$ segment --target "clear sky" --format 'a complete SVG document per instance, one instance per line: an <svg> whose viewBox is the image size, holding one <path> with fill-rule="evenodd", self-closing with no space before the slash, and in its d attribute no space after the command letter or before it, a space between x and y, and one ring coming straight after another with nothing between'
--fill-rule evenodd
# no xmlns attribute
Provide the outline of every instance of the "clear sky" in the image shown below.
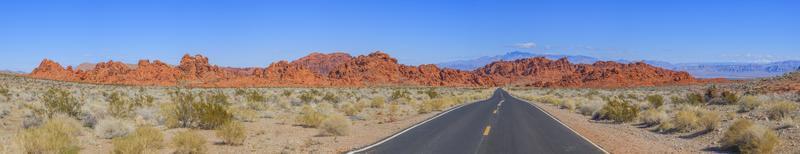
<svg viewBox="0 0 800 154"><path fill-rule="evenodd" d="M67 65L112 60L134 63L139 59L159 59L175 64L184 53L203 54L211 58L212 63L225 66L266 66L273 61L298 58L313 51L324 52L342 51L354 54L363 54L378 50L387 52L406 64L432 63L502 54L514 50L543 53L579 54L609 59L647 59L674 62L702 62L745 61L762 62L792 59L800 59L800 1L702 0L576 1L561 0L555 1L470 1L405 0L392 2L371 0L355 1L340 0L320 1L287 0L283 1L176 1L172 0L138 1L68 1L8 0L0 4L0 69L30 71L44 58L53 59Z"/></svg>

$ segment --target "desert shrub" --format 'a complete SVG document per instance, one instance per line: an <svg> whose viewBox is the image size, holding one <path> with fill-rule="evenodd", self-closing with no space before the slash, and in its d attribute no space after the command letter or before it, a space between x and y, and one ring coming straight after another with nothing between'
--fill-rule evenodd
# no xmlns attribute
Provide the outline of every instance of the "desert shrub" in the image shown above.
<svg viewBox="0 0 800 154"><path fill-rule="evenodd" d="M298 115L296 121L301 125L308 127L317 127L328 117L325 114L311 106L306 104L302 107L299 117Z"/></svg>
<svg viewBox="0 0 800 154"><path fill-rule="evenodd" d="M6 87L4 86L0 86L0 96L3 96L7 102L8 101L11 99L11 95L10 90Z"/></svg>
<svg viewBox="0 0 800 154"><path fill-rule="evenodd" d="M267 107L267 105L265 103L267 99L266 96L265 96L260 93L256 91L250 91L246 92L243 92L243 95L245 95L245 102L248 108L259 111L265 110Z"/></svg>
<svg viewBox="0 0 800 154"><path fill-rule="evenodd" d="M175 147L175 152L173 153L180 154L192 154L205 153L206 149L205 145L206 139L196 132L192 130L187 131L179 132L175 134L175 135L172 139L172 143Z"/></svg>
<svg viewBox="0 0 800 154"><path fill-rule="evenodd" d="M392 100L409 99L411 98L411 92L408 91L408 90L402 89L404 90L394 90L391 95L390 98Z"/></svg>
<svg viewBox="0 0 800 154"><path fill-rule="evenodd" d="M112 143L115 149L111 153L118 154L135 154L156 153L156 150L162 147L162 144L164 139L163 135L159 129L152 127L139 127L132 133L124 137L112 139Z"/></svg>
<svg viewBox="0 0 800 154"><path fill-rule="evenodd" d="M310 103L316 99L316 97L314 93L312 92L302 92L298 97L302 102L306 103Z"/></svg>
<svg viewBox="0 0 800 154"><path fill-rule="evenodd" d="M545 95L547 96L540 97L537 99L535 100L542 103L555 105L559 105L564 101L562 100L557 98L551 95Z"/></svg>
<svg viewBox="0 0 800 154"><path fill-rule="evenodd" d="M51 116L57 113L61 113L66 114L73 117L77 117L81 112L81 107L84 103L79 102L77 98L73 97L69 91L55 88L51 88L41 96L41 99L44 104L47 115Z"/></svg>
<svg viewBox="0 0 800 154"><path fill-rule="evenodd" d="M220 93L204 97L198 97L197 94L180 92L176 92L172 94L172 102L162 106L161 112L166 120L165 122L167 126L173 128L177 127L194 128L212 129L229 121L233 118L232 114L228 112L227 105L227 96L221 96Z"/></svg>
<svg viewBox="0 0 800 154"><path fill-rule="evenodd" d="M720 113L715 111L702 111L701 113L700 111L700 116L699 123L700 127L706 131L708 131L716 129L720 124L720 120L721 122L722 118Z"/></svg>
<svg viewBox="0 0 800 154"><path fill-rule="evenodd" d="M130 132L134 130L134 126L129 122L127 122L114 118L107 118L100 120L94 129L96 135L101 138L108 139L125 136L126 135Z"/></svg>
<svg viewBox="0 0 800 154"><path fill-rule="evenodd" d="M428 101L424 101L426 102L418 103L415 107L417 108L417 112L420 114L430 113L434 108L432 103Z"/></svg>
<svg viewBox="0 0 800 154"><path fill-rule="evenodd" d="M383 108L384 104L385 105L386 101L387 100L383 97L378 96L380 97L375 97L371 99L370 103L370 107L373 108Z"/></svg>
<svg viewBox="0 0 800 154"><path fill-rule="evenodd" d="M335 104L340 102L342 100L334 94L329 92L324 95L323 94L322 100L325 101L332 103L336 103Z"/></svg>
<svg viewBox="0 0 800 154"><path fill-rule="evenodd" d="M699 94L693 93L689 93L691 94L687 94L686 99L686 103L693 105L698 105L706 103L704 97Z"/></svg>
<svg viewBox="0 0 800 154"><path fill-rule="evenodd" d="M774 131L759 125L754 124L750 120L741 119L733 123L724 134L720 142L722 148L734 150L743 153L771 153L775 147L780 143L779 139Z"/></svg>
<svg viewBox="0 0 800 154"><path fill-rule="evenodd" d="M664 100L663 96L659 95L650 95L646 97L646 100L650 103L653 108L658 108L664 105Z"/></svg>
<svg viewBox="0 0 800 154"><path fill-rule="evenodd" d="M692 110L688 109L684 109L677 112L675 117L672 122L673 122L674 126L673 128L677 131L686 132L688 132L700 127L700 118L696 112Z"/></svg>
<svg viewBox="0 0 800 154"><path fill-rule="evenodd" d="M352 116L356 115L362 111L363 109L363 107L359 105L352 103L340 103L339 106L339 110L344 113L348 116Z"/></svg>
<svg viewBox="0 0 800 154"><path fill-rule="evenodd" d="M220 126L216 131L216 135L223 140L223 143L231 145L239 145L243 144L243 143L247 136L246 137L245 129L244 125L236 121L230 121Z"/></svg>
<svg viewBox="0 0 800 154"><path fill-rule="evenodd" d="M798 109L798 105L795 103L787 101L780 101L776 103L775 103L768 109L767 113L770 117L770 118L778 120L789 117L791 112L799 110Z"/></svg>
<svg viewBox="0 0 800 154"><path fill-rule="evenodd" d="M597 113L602 109L604 105L602 103L598 102L590 102L592 101L584 103L583 103L578 106L578 110L582 115L589 116L593 116Z"/></svg>
<svg viewBox="0 0 800 154"><path fill-rule="evenodd" d="M119 118L127 118L132 116L134 110L139 106L135 103L130 102L123 97L126 97L122 94L118 92L113 92L115 93L108 94L104 94L106 98L106 101L109 103L108 112L111 116Z"/></svg>
<svg viewBox="0 0 800 154"><path fill-rule="evenodd" d="M575 101L573 100L567 99L565 100L564 100L562 104L561 103L560 108L569 110L570 111L574 111L576 109L576 105L577 106Z"/></svg>
<svg viewBox="0 0 800 154"><path fill-rule="evenodd" d="M81 127L79 123L74 119L64 116L55 116L40 127L36 128L28 129L21 131L16 137L17 142L25 153L78 153L80 150L78 143L77 135L79 134Z"/></svg>
<svg viewBox="0 0 800 154"><path fill-rule="evenodd" d="M640 116L640 121L644 124L648 126L651 126L660 124L669 120L671 120L669 116L665 111L661 109L652 108L642 112Z"/></svg>
<svg viewBox="0 0 800 154"><path fill-rule="evenodd" d="M351 121L346 117L342 115L335 114L325 119L321 124L319 128L321 132L321 134L326 135L331 135L342 136L347 135L350 129Z"/></svg>
<svg viewBox="0 0 800 154"><path fill-rule="evenodd" d="M754 110L759 107L762 103L757 96L743 96L739 101L739 111L742 112L748 112Z"/></svg>
<svg viewBox="0 0 800 154"><path fill-rule="evenodd" d="M728 105L733 104L739 102L739 97L736 93L729 91L723 91L721 97L722 95L722 99L725 105Z"/></svg>
<svg viewBox="0 0 800 154"><path fill-rule="evenodd" d="M620 123L632 121L638 116L639 109L627 102L622 101L618 100L610 100L600 111L601 115L600 119L605 119Z"/></svg>
<svg viewBox="0 0 800 154"><path fill-rule="evenodd" d="M674 121L662 121L655 130L661 133L665 133L669 132L674 131L676 126Z"/></svg>
<svg viewBox="0 0 800 154"><path fill-rule="evenodd" d="M440 95L440 93L435 90L437 89L433 88L431 88L423 92L431 99L434 99L439 97Z"/></svg>
<svg viewBox="0 0 800 154"><path fill-rule="evenodd" d="M234 119L239 120L245 122L251 122L256 121L254 120L258 118L258 112L250 108L242 107L231 107L228 112L231 113Z"/></svg>

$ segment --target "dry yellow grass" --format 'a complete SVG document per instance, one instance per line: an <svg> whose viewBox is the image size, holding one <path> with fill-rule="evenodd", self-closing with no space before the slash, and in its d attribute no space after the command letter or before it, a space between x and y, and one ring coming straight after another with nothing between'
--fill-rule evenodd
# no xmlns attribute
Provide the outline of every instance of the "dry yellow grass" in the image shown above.
<svg viewBox="0 0 800 154"><path fill-rule="evenodd" d="M63 115L56 115L43 125L41 127L37 128L28 129L21 132L16 137L18 144L25 153L77 153L80 151L79 144L79 140L75 137L80 133L81 125L76 120Z"/></svg>
<svg viewBox="0 0 800 154"><path fill-rule="evenodd" d="M217 127L216 134L217 136L222 139L224 144L233 145L242 145L244 142L247 136L246 135L246 131L244 125L236 121L231 121L227 123L222 125L218 128Z"/></svg>
<svg viewBox="0 0 800 154"><path fill-rule="evenodd" d="M114 149L112 152L116 154L137 154L156 153L157 150L162 147L163 142L164 138L160 130L153 127L141 127L136 129L134 133L130 134L127 136L120 138L115 138L112 142Z"/></svg>
<svg viewBox="0 0 800 154"><path fill-rule="evenodd" d="M205 146L206 139L196 132L192 130L189 130L177 133L172 139L172 143L176 151L174 152L177 154L198 154L205 153L207 149Z"/></svg>

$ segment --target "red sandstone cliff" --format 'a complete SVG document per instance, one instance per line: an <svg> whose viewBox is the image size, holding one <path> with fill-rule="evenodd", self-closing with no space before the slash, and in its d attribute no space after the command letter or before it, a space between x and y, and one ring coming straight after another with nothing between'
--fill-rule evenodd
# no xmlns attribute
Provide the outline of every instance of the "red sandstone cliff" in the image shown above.
<svg viewBox="0 0 800 154"><path fill-rule="evenodd" d="M120 62L110 61L96 64L93 69L76 71L70 67L64 68L56 62L45 59L29 76L37 78L106 84L147 85L156 85L169 86L180 85L206 87L249 87L272 86L374 86L397 85L432 86L494 86L509 85L547 87L622 87L696 83L698 81L685 72L677 72L655 67L642 63L623 64L612 62L600 62L593 64L571 64L566 59L550 60L541 57L491 63L474 71L462 71L450 69L442 69L430 64L415 66L402 65L386 53L376 52L371 54L354 57L344 53L335 53L327 54L315 53L291 62L283 61L275 62L264 68L237 68L221 67L210 64L208 58L200 55L193 56L185 55L178 65L174 67L158 61L141 60L134 68Z"/></svg>

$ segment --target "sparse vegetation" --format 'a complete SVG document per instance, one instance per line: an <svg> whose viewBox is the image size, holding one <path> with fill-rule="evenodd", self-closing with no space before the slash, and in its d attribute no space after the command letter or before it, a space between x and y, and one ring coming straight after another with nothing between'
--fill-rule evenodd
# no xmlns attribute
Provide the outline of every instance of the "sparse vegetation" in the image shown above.
<svg viewBox="0 0 800 154"><path fill-rule="evenodd" d="M45 108L45 112L48 116L52 116L55 114L60 113L68 115L74 117L78 117L81 112L81 108L83 105L77 98L73 97L69 91L62 89L55 88L51 88L46 92L42 95L41 99L44 104Z"/></svg>
<svg viewBox="0 0 800 154"><path fill-rule="evenodd" d="M244 125L236 121L230 121L217 128L216 133L217 136L222 139L224 144L235 145L239 145L243 144L247 136L246 135L245 129Z"/></svg>
<svg viewBox="0 0 800 154"><path fill-rule="evenodd" d="M386 99L384 97L380 97L380 96L378 97L374 97L370 102L370 107L373 108L383 108L383 107L386 103Z"/></svg>
<svg viewBox="0 0 800 154"><path fill-rule="evenodd" d="M100 120L98 124L94 129L95 133L98 137L106 139L110 139L124 136L128 135L128 133L134 130L134 126L129 122L125 122L121 120L114 118L106 118L101 120Z"/></svg>
<svg viewBox="0 0 800 154"><path fill-rule="evenodd" d="M757 109L763 102L760 101L758 97L754 96L743 96L739 101L739 111L742 112L748 112Z"/></svg>
<svg viewBox="0 0 800 154"><path fill-rule="evenodd" d="M720 142L721 146L726 149L731 149L743 153L771 153L780 142L775 132L769 129L759 125L755 124L748 120L738 120L728 128Z"/></svg>
<svg viewBox="0 0 800 154"><path fill-rule="evenodd" d="M66 116L60 116L56 115L42 126L38 128L26 129L19 133L16 137L18 143L25 153L57 153L76 154L81 150L79 149L77 135L79 134L81 127L78 121L75 120Z"/></svg>
<svg viewBox="0 0 800 154"><path fill-rule="evenodd" d="M610 100L600 111L601 115L600 119L604 119L611 120L615 122L621 123L633 121L638 116L639 110L637 107L635 107L629 103L618 100Z"/></svg>
<svg viewBox="0 0 800 154"><path fill-rule="evenodd" d="M770 118L778 120L785 118L792 118L790 117L790 113L798 110L798 106L796 103L785 101L782 101L772 104L767 112L770 117Z"/></svg>
<svg viewBox="0 0 800 154"><path fill-rule="evenodd" d="M328 135L343 136L348 134L350 130L351 124L350 120L346 117L341 115L332 115L324 120L321 124L319 128L321 130L321 134L326 135Z"/></svg>
<svg viewBox="0 0 800 154"><path fill-rule="evenodd" d="M193 93L176 91L172 95L172 102L162 106L161 112L166 119L166 125L173 128L178 127L212 129L229 121L233 118L232 114L228 112L227 105L227 96L221 93L214 94L203 97Z"/></svg>
<svg viewBox="0 0 800 154"><path fill-rule="evenodd" d="M162 147L163 142L164 138L160 130L152 127L139 127L132 133L124 137L119 138L115 138L112 142L114 148L113 153L118 154L137 154L156 153L156 149L157 150Z"/></svg>
<svg viewBox="0 0 800 154"><path fill-rule="evenodd" d="M172 139L172 143L175 148L175 152L173 153L180 154L194 154L205 153L207 149L205 146L206 139L196 132L197 131L189 130L187 131L179 132L175 134L175 135Z"/></svg>
<svg viewBox="0 0 800 154"><path fill-rule="evenodd" d="M662 95L650 95L646 97L646 99L650 104L653 108L658 108L664 105L664 99Z"/></svg>
<svg viewBox="0 0 800 154"><path fill-rule="evenodd" d="M322 122L324 120L328 117L324 114L322 112L315 108L310 105L304 105L301 110L300 114L297 118L297 122L302 125L304 126L311 127L318 127Z"/></svg>

